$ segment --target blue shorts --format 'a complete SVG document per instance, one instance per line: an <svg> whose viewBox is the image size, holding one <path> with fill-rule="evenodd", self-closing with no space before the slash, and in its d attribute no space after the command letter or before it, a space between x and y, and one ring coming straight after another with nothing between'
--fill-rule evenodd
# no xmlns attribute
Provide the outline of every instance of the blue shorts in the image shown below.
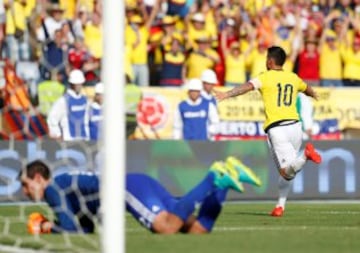
<svg viewBox="0 0 360 253"><path fill-rule="evenodd" d="M157 215L162 211L166 211L170 210L177 201L159 182L152 178L144 174L128 173L126 177L126 191L125 195L126 203L126 210L141 224L153 232L152 225L154 220Z"/></svg>

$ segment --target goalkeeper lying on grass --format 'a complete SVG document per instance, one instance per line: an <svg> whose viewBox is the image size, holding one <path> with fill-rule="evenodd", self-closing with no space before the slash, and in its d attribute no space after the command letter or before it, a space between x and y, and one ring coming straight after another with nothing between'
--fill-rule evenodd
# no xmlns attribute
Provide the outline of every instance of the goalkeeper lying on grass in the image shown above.
<svg viewBox="0 0 360 253"><path fill-rule="evenodd" d="M154 233L162 233L167 234L179 232L188 233L207 233L211 231L214 224L221 211L222 204L226 197L227 191L231 188L239 192L243 192L244 188L241 182L249 183L258 186L262 185L260 179L247 167L234 157L230 157L224 162L216 162L212 164L204 179L187 194L179 198L172 196L165 188L152 178L143 174L127 173L126 178L126 210L141 224ZM28 225L28 231L32 234L59 232L74 232L93 233L95 228L94 221L99 214L100 209L99 190L99 179L98 175L85 172L79 173L67 173L58 175L52 179L49 167L43 161L37 160L30 163L21 171L19 175L24 193L31 199L37 201L43 200L51 207L55 214L57 220L52 222L39 213L33 213L29 216ZM200 209L196 218L193 214L196 203L201 203Z"/></svg>

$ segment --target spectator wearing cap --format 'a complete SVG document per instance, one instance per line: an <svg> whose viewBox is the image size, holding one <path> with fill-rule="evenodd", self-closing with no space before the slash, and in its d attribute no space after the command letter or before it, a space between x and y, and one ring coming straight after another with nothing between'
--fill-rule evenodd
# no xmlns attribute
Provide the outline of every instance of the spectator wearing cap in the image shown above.
<svg viewBox="0 0 360 253"><path fill-rule="evenodd" d="M163 49L163 60L161 69L160 80L160 86L179 86L183 83L184 77L184 71L185 55L182 48L182 38L180 35L174 34L172 37L170 50L166 50L166 46L163 46L162 51Z"/></svg>
<svg viewBox="0 0 360 253"><path fill-rule="evenodd" d="M140 86L149 86L149 78L148 57L148 53L147 49L149 36L149 27L145 26L143 18L139 15L136 15L131 17L125 33L126 43L130 45L132 49L131 56L131 62L133 70L134 76L134 83Z"/></svg>
<svg viewBox="0 0 360 253"><path fill-rule="evenodd" d="M155 17L158 12L160 7L159 1L154 7L149 17L146 12L144 5L142 11L142 16L137 14L131 17L128 24L125 29L126 44L130 45L132 49L131 61L133 70L134 78L133 82L139 86L149 86L149 80L148 53L148 49L149 31L152 23Z"/></svg>
<svg viewBox="0 0 360 253"><path fill-rule="evenodd" d="M203 85L203 89L201 90L201 94L202 98L206 100L211 103L213 103L216 107L217 103L217 102L215 98L212 94L213 88L216 85L218 85L218 80L216 74L213 70L209 69L207 69L202 72L201 79Z"/></svg>
<svg viewBox="0 0 360 253"><path fill-rule="evenodd" d="M177 140L181 139L188 140L209 140L213 139L215 134L217 133L217 129L219 121L218 113L214 104L209 102L201 97L202 83L200 79L190 79L186 85L185 85L188 92L188 98L180 102L175 112L174 121L173 137Z"/></svg>
<svg viewBox="0 0 360 253"><path fill-rule="evenodd" d="M210 31L207 28L205 17L204 13L198 12L196 13L195 13L190 17L190 21L187 25L187 49L192 49L190 48L197 49L198 47L198 43L197 45L196 41L198 38L208 38L209 42L210 47L211 46L212 40L212 35Z"/></svg>
<svg viewBox="0 0 360 253"><path fill-rule="evenodd" d="M206 30L208 31L210 39L211 39L211 44L212 48L217 48L218 46L218 25L215 19L215 15L216 11L214 7L216 7L214 2L213 1L207 0L203 0L201 4L200 9L203 14L205 18Z"/></svg>
<svg viewBox="0 0 360 253"><path fill-rule="evenodd" d="M37 40L41 42L45 42L49 40L53 40L54 39L55 31L61 29L62 25L66 22L63 16L64 10L59 4L54 3L49 5L47 9L49 16L45 17L43 21L42 19L41 25L37 30L36 32L37 36Z"/></svg>
<svg viewBox="0 0 360 253"><path fill-rule="evenodd" d="M150 83L155 85L159 84L161 77L162 68L164 55L167 52L171 51L173 36L178 34L175 27L175 18L166 14L161 20L160 26L152 29L148 43L149 66L150 68Z"/></svg>
<svg viewBox="0 0 360 253"><path fill-rule="evenodd" d="M187 79L195 78L199 78L205 69L214 69L215 65L221 60L217 52L210 47L210 42L209 37L199 37L194 41L198 44L197 49L192 50L189 55L186 61L185 65L186 67L185 71Z"/></svg>
<svg viewBox="0 0 360 253"><path fill-rule="evenodd" d="M176 21L174 17L166 15L162 18L161 25L162 32L161 35L161 44L164 49L165 47L165 50L168 50L172 41L173 37L174 34L178 34L178 32L176 30L175 25Z"/></svg>
<svg viewBox="0 0 360 253"><path fill-rule="evenodd" d="M324 87L334 86L337 87L343 86L342 79L343 69L340 48L338 41L337 43L336 35L334 31L329 29L324 29L319 43L320 61L320 85Z"/></svg>
<svg viewBox="0 0 360 253"><path fill-rule="evenodd" d="M47 120L50 138L66 141L84 140L88 140L85 117L87 106L87 98L81 92L85 79L83 72L79 70L72 70L69 75L69 87L64 95L55 102L50 110Z"/></svg>
<svg viewBox="0 0 360 253"><path fill-rule="evenodd" d="M102 109L103 99L104 89L104 85L101 81L95 85L94 91L95 93L94 97L92 101L88 106L86 115L86 119L88 130L87 128L89 139L95 141L99 140L100 135L100 131L103 118Z"/></svg>

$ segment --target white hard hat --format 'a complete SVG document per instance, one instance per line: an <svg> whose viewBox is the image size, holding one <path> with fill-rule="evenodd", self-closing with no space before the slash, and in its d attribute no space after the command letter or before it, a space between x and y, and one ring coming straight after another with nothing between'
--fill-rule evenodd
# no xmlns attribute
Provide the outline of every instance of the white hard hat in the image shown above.
<svg viewBox="0 0 360 253"><path fill-rule="evenodd" d="M212 84L217 84L218 82L216 75L214 71L210 69L207 69L203 71L201 77L201 81Z"/></svg>
<svg viewBox="0 0 360 253"><path fill-rule="evenodd" d="M85 77L82 71L77 69L73 70L72 70L69 75L69 83L77 85L78 84L84 84L85 82Z"/></svg>
<svg viewBox="0 0 360 253"><path fill-rule="evenodd" d="M95 94L103 94L104 92L104 84L102 82L98 82L95 86Z"/></svg>
<svg viewBox="0 0 360 253"><path fill-rule="evenodd" d="M202 89L202 83L200 79L194 78L192 79L190 79L186 85L187 90L201 91Z"/></svg>

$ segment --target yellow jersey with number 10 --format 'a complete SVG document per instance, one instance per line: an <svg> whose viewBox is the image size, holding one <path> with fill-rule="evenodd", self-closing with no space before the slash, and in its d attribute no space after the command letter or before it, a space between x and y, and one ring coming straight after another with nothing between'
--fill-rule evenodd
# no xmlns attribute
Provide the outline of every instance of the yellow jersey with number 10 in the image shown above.
<svg viewBox="0 0 360 253"><path fill-rule="evenodd" d="M260 74L260 75L250 81L254 86L254 88L260 91L263 99L266 119L263 128L265 129L273 123L285 120L299 120L299 118L296 107L296 102L298 91L302 92L306 90L307 84L294 73L281 70L270 70Z"/></svg>

